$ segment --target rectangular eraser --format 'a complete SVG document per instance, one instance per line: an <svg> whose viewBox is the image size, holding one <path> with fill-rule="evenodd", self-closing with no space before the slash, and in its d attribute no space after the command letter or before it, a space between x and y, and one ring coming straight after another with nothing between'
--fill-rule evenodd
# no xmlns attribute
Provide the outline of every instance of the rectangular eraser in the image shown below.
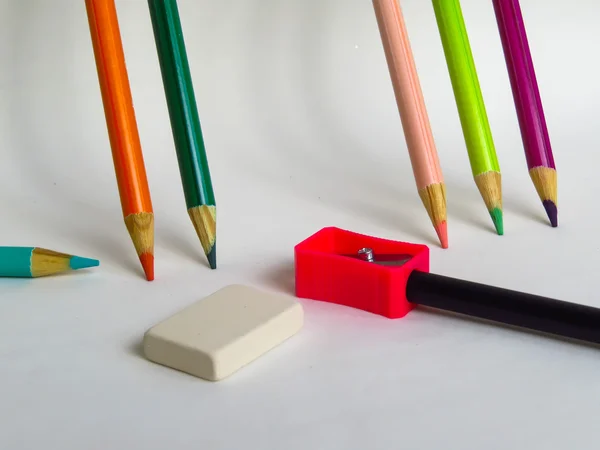
<svg viewBox="0 0 600 450"><path fill-rule="evenodd" d="M302 305L293 297L274 293L268 293L245 285L230 285L193 304L153 327L144 334L143 345L145 356L153 362L211 381L217 381L227 377L295 334L302 328L304 317Z"/></svg>

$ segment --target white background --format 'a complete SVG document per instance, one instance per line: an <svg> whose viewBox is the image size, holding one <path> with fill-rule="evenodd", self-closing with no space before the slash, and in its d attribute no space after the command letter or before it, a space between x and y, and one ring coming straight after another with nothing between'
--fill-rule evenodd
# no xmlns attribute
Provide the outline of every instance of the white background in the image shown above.
<svg viewBox="0 0 600 450"><path fill-rule="evenodd" d="M180 10L218 205L218 270L210 271L186 212L146 1L118 1L119 18L156 218L156 281L146 283L122 219L84 4L74 0L0 0L0 245L39 246L101 259L100 268L67 276L33 280L0 280L0 449L303 449L597 449L600 385L599 349L418 309L397 322L349 308L303 300L307 323L299 335L223 382L209 383L148 362L138 350L145 329L229 283L244 283L276 291L293 293L293 246L321 228L332 225L367 234L430 245L433 272L600 307L598 292L599 249L597 196L600 6L594 0L522 0L522 4L559 174L559 229L551 229L528 175L491 1L463 0L462 5L503 174L505 236L497 236L473 182L431 3L424 0L402 1L447 185L450 249L441 250L417 194L371 3L366 0L180 0Z"/></svg>

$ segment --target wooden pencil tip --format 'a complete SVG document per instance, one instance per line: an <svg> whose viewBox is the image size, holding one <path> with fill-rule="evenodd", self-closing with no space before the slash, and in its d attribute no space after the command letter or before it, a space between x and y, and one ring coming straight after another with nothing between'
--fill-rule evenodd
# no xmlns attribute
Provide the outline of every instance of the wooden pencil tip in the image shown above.
<svg viewBox="0 0 600 450"><path fill-rule="evenodd" d="M140 255L139 254L139 258L145 274L147 281L154 281L154 258L153 254L149 253L144 253Z"/></svg>
<svg viewBox="0 0 600 450"><path fill-rule="evenodd" d="M189 208L188 213L200 240L211 269L216 269L216 207L211 205L203 205L191 208Z"/></svg>
<svg viewBox="0 0 600 450"><path fill-rule="evenodd" d="M126 225L147 278L151 282L154 278L154 221L152 213L139 213L131 214L125 218Z"/></svg>
<svg viewBox="0 0 600 450"><path fill-rule="evenodd" d="M552 227L558 227L558 216L557 207L555 203L553 201L549 200L544 200L543 205L545 209L549 219Z"/></svg>
<svg viewBox="0 0 600 450"><path fill-rule="evenodd" d="M447 223L448 222L444 221L443 221L435 227L435 229L441 244L442 249L447 249L448 247Z"/></svg>
<svg viewBox="0 0 600 450"><path fill-rule="evenodd" d="M533 183L546 211L552 227L558 227L557 197L557 174L555 169L542 166L533 168L529 172Z"/></svg>
<svg viewBox="0 0 600 450"><path fill-rule="evenodd" d="M498 235L504 235L503 224L502 200L501 177L500 172L488 171L475 176L475 181L493 222Z"/></svg>
<svg viewBox="0 0 600 450"><path fill-rule="evenodd" d="M448 248L448 244L446 214L446 195L445 184L442 182L429 185L424 188L419 190L419 195L422 201L439 238L442 248Z"/></svg>

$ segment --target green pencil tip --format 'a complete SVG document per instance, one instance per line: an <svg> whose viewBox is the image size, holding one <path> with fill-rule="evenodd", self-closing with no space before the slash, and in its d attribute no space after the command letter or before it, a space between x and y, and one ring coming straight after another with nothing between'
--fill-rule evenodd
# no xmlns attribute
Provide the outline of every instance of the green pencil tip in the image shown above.
<svg viewBox="0 0 600 450"><path fill-rule="evenodd" d="M216 260L216 241L209 253L206 255L208 259L209 264L211 268L212 269L216 269L217 265Z"/></svg>
<svg viewBox="0 0 600 450"><path fill-rule="evenodd" d="M499 208L494 208L490 213L491 218L493 222L498 235L502 235L504 234L503 225L503 214L501 209Z"/></svg>
<svg viewBox="0 0 600 450"><path fill-rule="evenodd" d="M71 256L69 264L71 269L74 270L82 269L92 267L99 266L99 261L94 259L76 256Z"/></svg>

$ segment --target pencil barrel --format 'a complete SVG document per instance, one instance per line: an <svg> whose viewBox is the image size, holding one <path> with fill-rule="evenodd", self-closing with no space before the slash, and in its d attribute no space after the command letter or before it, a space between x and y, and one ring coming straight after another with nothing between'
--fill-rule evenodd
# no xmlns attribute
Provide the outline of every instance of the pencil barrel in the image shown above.
<svg viewBox="0 0 600 450"><path fill-rule="evenodd" d="M114 0L86 0L85 2L102 98L123 214L123 216L144 212L148 213L152 212L152 206L132 97Z"/></svg>
<svg viewBox="0 0 600 450"><path fill-rule="evenodd" d="M424 189L431 185L443 183L443 177L428 115L408 34L399 0L373 0L373 5L391 80L397 104L418 190Z"/></svg>
<svg viewBox="0 0 600 450"><path fill-rule="evenodd" d="M0 247L0 277L23 277L28 278L32 276L31 267L31 261L34 248L32 247Z"/></svg>
<svg viewBox="0 0 600 450"><path fill-rule="evenodd" d="M600 309L505 289L423 272L415 271L409 277L406 290L406 296L409 301L416 304L527 329L543 333L600 344Z"/></svg>
<svg viewBox="0 0 600 450"><path fill-rule="evenodd" d="M148 0L151 19L171 124L186 203L188 209L203 205L215 205L215 201L203 137L197 107L178 8L176 0Z"/></svg>
<svg viewBox="0 0 600 450"><path fill-rule="evenodd" d="M472 170L474 176L491 171L500 172L499 166L477 73L464 21L460 4L458 0L433 0L433 6L457 107Z"/></svg>
<svg viewBox="0 0 600 450"><path fill-rule="evenodd" d="M493 0L494 8L514 100L527 162L529 169L542 166L555 169L555 165L540 94L519 1L515 0Z"/></svg>

